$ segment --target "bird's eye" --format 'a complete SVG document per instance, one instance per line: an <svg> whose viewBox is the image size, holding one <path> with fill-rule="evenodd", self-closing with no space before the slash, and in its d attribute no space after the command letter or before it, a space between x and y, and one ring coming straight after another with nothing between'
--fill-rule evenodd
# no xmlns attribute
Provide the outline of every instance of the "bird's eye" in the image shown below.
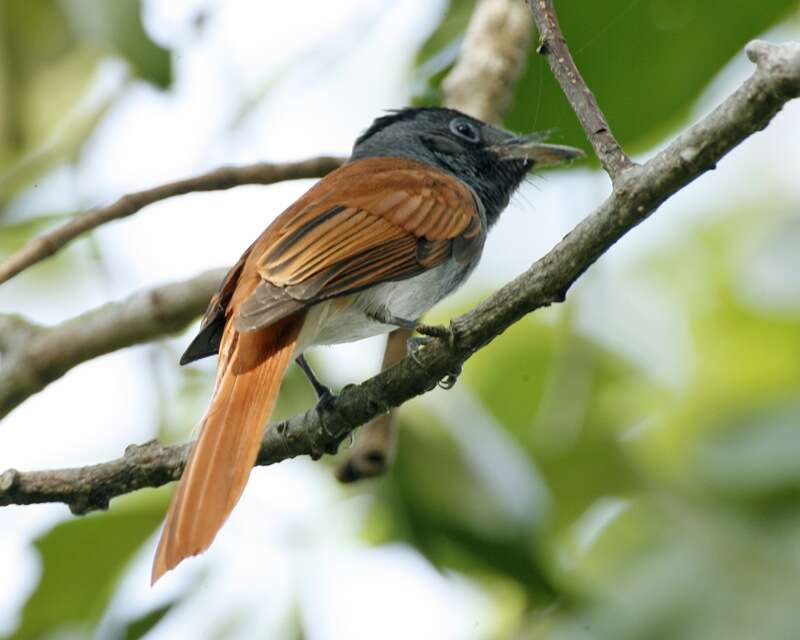
<svg viewBox="0 0 800 640"><path fill-rule="evenodd" d="M450 130L460 137L470 142L478 142L480 138L478 129L470 122L462 118L457 118L450 122Z"/></svg>

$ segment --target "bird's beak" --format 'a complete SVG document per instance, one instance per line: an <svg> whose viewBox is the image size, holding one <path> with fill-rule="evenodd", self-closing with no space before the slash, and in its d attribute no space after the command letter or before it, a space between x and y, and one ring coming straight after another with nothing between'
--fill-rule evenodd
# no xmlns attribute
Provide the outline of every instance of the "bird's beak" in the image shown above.
<svg viewBox="0 0 800 640"><path fill-rule="evenodd" d="M555 165L564 162L585 157L585 153L580 149L568 146L543 143L541 134L532 134L524 136L519 136L490 147L501 159L510 160L528 160L533 162L534 166L540 166Z"/></svg>

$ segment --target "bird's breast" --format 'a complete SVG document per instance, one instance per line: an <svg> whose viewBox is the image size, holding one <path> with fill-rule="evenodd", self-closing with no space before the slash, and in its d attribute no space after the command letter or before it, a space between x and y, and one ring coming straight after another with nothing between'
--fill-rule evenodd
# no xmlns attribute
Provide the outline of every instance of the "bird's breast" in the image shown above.
<svg viewBox="0 0 800 640"><path fill-rule="evenodd" d="M354 341L392 331L396 327L377 322L369 316L385 306L393 316L409 320L417 320L429 311L432 307L462 284L477 263L477 255L475 260L467 264L460 264L451 260L411 278L379 284L352 295L331 299L315 305L308 312L300 342L303 348L315 345L328 345Z"/></svg>

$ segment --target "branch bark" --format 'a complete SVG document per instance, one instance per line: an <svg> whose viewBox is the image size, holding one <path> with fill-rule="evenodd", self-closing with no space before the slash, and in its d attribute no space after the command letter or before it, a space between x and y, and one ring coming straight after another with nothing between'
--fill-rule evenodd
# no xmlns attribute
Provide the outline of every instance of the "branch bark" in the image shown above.
<svg viewBox="0 0 800 640"><path fill-rule="evenodd" d="M751 77L710 114L676 138L670 145L642 166L632 166L621 174L612 194L548 253L525 272L469 312L451 321L455 338L452 345L438 340L420 351L415 359L406 357L395 366L361 384L346 387L330 406L319 412L314 409L266 429L258 461L262 466L307 453L315 457L335 451L339 443L357 426L434 387L437 382L527 313L564 299L569 288L588 267L626 233L649 216L662 202L717 164L721 158L751 134L764 128L787 101L800 96L800 43L773 45L761 41L749 44L746 54L758 66ZM179 477L189 445L164 446L154 442L137 447L129 447L124 457L107 463L84 468L26 473L10 470L0 475L0 505L62 501L79 513L107 506L110 498L144 487L154 487Z"/></svg>
<svg viewBox="0 0 800 640"><path fill-rule="evenodd" d="M24 247L0 264L0 285L29 267L54 254L77 237L108 222L132 215L144 207L164 199L193 192L223 190L247 184L271 184L288 180L322 177L342 164L345 158L322 156L302 161L282 164L264 163L234 167L222 167L198 176L169 183L123 196L111 205L82 214L54 230L33 239Z"/></svg>
<svg viewBox="0 0 800 640"><path fill-rule="evenodd" d="M205 310L209 301L225 274L225 268L203 273L187 281L174 283L137 293L121 301L109 303L52 327L38 327L16 316L0 316L0 349L5 346L3 365L0 369L0 419L28 397L63 375L73 367L85 361L122 348L175 333L181 330Z"/></svg>

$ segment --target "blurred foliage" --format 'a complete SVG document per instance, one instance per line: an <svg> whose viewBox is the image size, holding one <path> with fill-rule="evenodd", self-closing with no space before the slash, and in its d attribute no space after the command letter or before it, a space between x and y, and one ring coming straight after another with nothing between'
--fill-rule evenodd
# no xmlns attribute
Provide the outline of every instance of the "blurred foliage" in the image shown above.
<svg viewBox="0 0 800 640"><path fill-rule="evenodd" d="M19 627L13 637L21 639L38 638L69 629L73 635L84 635L99 622L123 572L134 553L153 532L162 519L166 504L163 492L154 496L151 492L147 495L132 496L115 502L111 511L63 522L34 542L42 561L42 576L36 589L26 604Z"/></svg>
<svg viewBox="0 0 800 640"><path fill-rule="evenodd" d="M724 0L607 0L603 2L557 2L558 17L578 67L597 98L621 143L630 151L636 152L655 143L680 124L687 115L690 106L712 79L733 56L742 54L744 45L799 7L798 0L769 0L731 3ZM555 128L554 138L559 142L589 148L578 122L545 61L532 47L528 65L516 89L512 108L506 119L506 126L521 132ZM418 102L422 104L439 104L439 85L457 56L459 45L475 0L450 0L445 17L418 52L419 77Z"/></svg>
<svg viewBox="0 0 800 640"><path fill-rule="evenodd" d="M153 42L145 32L142 24L141 15L142 10L140 0L116 0L112 3L101 0L61 0L61 4L74 31L87 41L92 43L104 50L112 52L126 60L131 67L135 75L161 88L166 88L170 85L172 72L169 52Z"/></svg>
<svg viewBox="0 0 800 640"><path fill-rule="evenodd" d="M649 262L654 285L677 292L686 304L695 348L695 365L688 385L651 409L654 420L626 441L626 449L648 481L627 509L637 510L609 526L586 556L600 601L583 611L580 624L567 623L559 637L583 637L579 625L590 624L593 636L621 638L666 637L697 638L787 638L800 636L800 618L794 614L799 592L796 578L800 565L800 515L796 507L800 483L796 464L800 435L800 311L776 311L756 305L747 297L741 273L758 273L758 255L770 254L769 243L777 238L764 230L785 227L785 220L753 203L754 209L731 213ZM631 558L624 543L636 528L640 539L650 539L647 555ZM781 272L783 280L798 280L787 263ZM742 247L760 236L761 240L744 252ZM612 555L619 557L616 567L606 561ZM597 572L598 559L606 568Z"/></svg>
<svg viewBox="0 0 800 640"><path fill-rule="evenodd" d="M99 63L110 56L125 60L135 76L162 88L169 86L172 73L169 52L156 44L145 34L141 19L141 4L139 0L3 0L0 4L0 210L14 196L54 166L71 160L94 129L110 103L110 97L98 100L87 97Z"/></svg>

